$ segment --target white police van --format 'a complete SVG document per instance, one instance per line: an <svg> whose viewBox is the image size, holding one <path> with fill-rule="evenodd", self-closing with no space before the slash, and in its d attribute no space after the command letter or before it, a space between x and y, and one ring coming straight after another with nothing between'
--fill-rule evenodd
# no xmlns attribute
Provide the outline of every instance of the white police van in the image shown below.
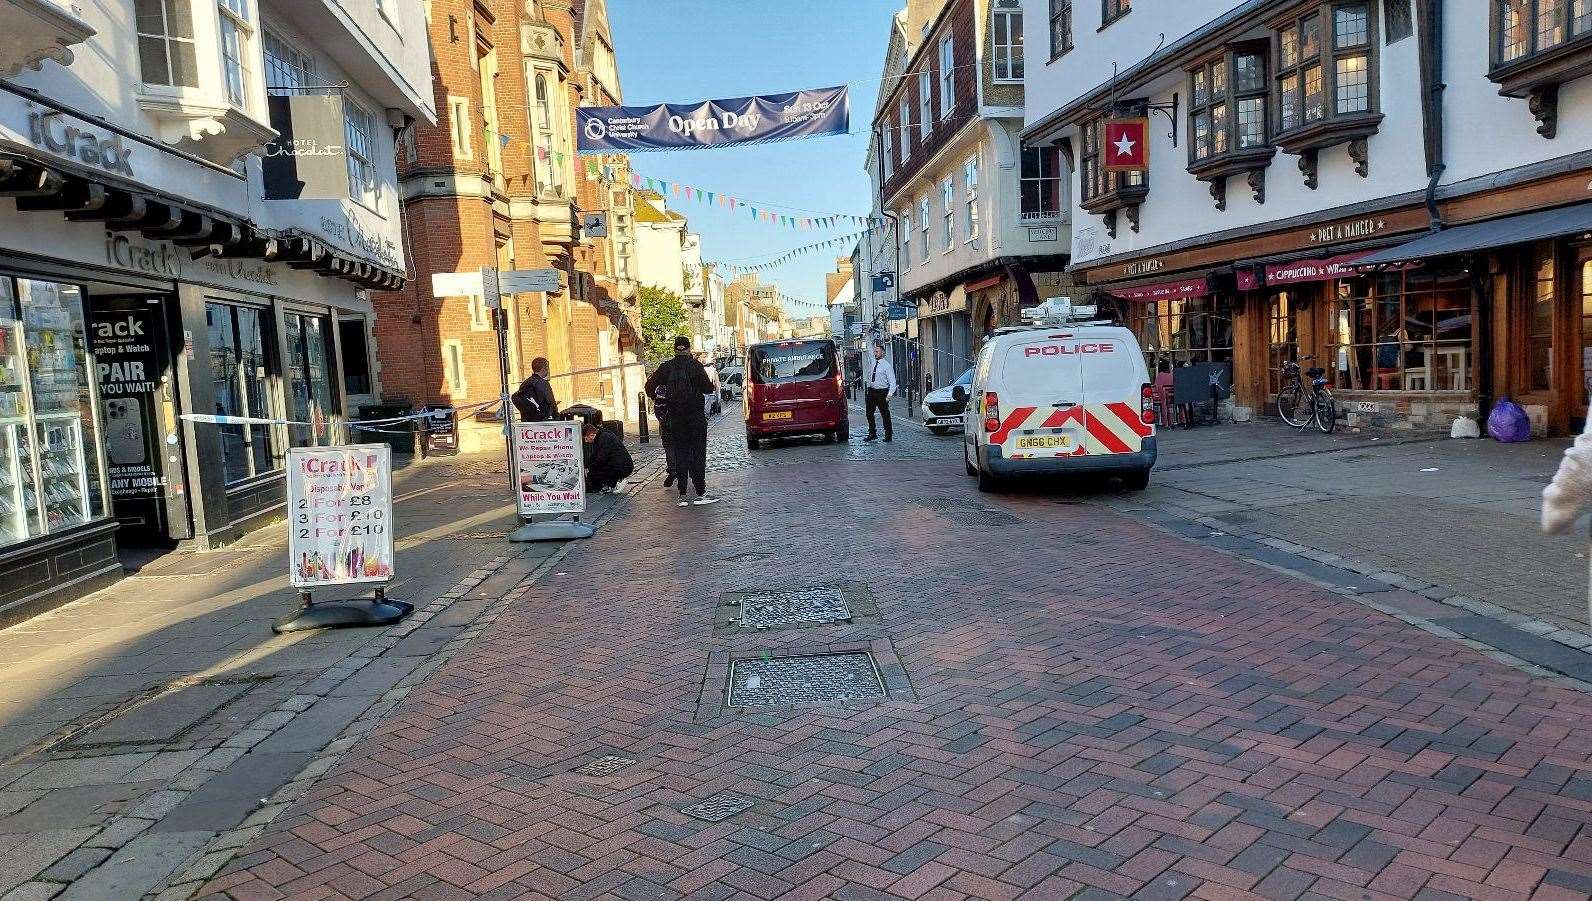
<svg viewBox="0 0 1592 901"><path fill-rule="evenodd" d="M1121 477L1130 490L1145 489L1157 457L1156 422L1153 388L1141 347L1129 329L1092 319L1096 308L1072 305L1063 300L1053 299L1024 313L1025 326L999 329L985 343L977 359L964 418L964 461L968 475L977 477L980 490L993 490L1003 478L1028 474L1086 472Z"/></svg>

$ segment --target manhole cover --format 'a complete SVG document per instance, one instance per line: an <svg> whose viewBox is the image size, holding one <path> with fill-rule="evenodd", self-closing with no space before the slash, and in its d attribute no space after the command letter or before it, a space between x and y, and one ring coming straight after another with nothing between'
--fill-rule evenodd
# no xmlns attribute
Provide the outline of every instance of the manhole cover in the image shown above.
<svg viewBox="0 0 1592 901"><path fill-rule="evenodd" d="M636 762L635 759L612 755L604 755L576 769L576 772L592 777L606 777Z"/></svg>
<svg viewBox="0 0 1592 901"><path fill-rule="evenodd" d="M694 818L710 822L719 822L736 815L754 806L754 801L743 797L727 794L721 794L710 798L700 803L682 808L681 812Z"/></svg>
<svg viewBox="0 0 1592 901"><path fill-rule="evenodd" d="M884 687L872 657L867 652L808 656L735 660L731 667L728 707L792 706L845 702L885 697Z"/></svg>
<svg viewBox="0 0 1592 901"><path fill-rule="evenodd" d="M839 588L825 587L794 590L769 594L751 595L744 598L741 605L741 624L745 627L770 627L841 622L851 618L852 613L844 593Z"/></svg>
<svg viewBox="0 0 1592 901"><path fill-rule="evenodd" d="M1002 526L1019 524L1022 520L1004 511L985 506L970 504L965 500L953 498L925 498L914 502L919 506L956 521L961 524L975 526Z"/></svg>

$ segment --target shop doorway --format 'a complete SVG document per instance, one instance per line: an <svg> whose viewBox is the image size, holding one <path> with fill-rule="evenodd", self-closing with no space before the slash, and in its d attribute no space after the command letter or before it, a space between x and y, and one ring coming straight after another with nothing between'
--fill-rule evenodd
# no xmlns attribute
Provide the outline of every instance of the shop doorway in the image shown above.
<svg viewBox="0 0 1592 901"><path fill-rule="evenodd" d="M1579 344L1577 356L1579 387L1577 393L1579 402L1571 413L1570 421L1575 434L1584 431L1589 405L1592 401L1592 248L1582 248L1578 251L1573 279L1578 308Z"/></svg>
<svg viewBox="0 0 1592 901"><path fill-rule="evenodd" d="M167 295L99 293L90 288L88 325L105 428L105 451L114 513L119 525L118 544L139 548L168 548L193 535L188 506L182 441L177 416L178 389L173 358Z"/></svg>
<svg viewBox="0 0 1592 901"><path fill-rule="evenodd" d="M1298 361L1299 350L1298 305L1290 291L1277 291L1270 295L1267 310L1268 349L1266 382L1268 403L1274 401L1281 388L1281 371L1284 364Z"/></svg>

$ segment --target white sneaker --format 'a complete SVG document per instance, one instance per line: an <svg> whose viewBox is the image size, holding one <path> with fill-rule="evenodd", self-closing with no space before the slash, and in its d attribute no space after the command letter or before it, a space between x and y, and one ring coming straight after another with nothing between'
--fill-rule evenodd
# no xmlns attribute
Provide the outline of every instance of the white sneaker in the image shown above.
<svg viewBox="0 0 1592 901"><path fill-rule="evenodd" d="M679 507L685 507L690 506L690 502L687 500L682 498L677 505Z"/></svg>
<svg viewBox="0 0 1592 901"><path fill-rule="evenodd" d="M710 505L718 502L717 498L706 495L695 498L691 503L692 505L701 506Z"/></svg>

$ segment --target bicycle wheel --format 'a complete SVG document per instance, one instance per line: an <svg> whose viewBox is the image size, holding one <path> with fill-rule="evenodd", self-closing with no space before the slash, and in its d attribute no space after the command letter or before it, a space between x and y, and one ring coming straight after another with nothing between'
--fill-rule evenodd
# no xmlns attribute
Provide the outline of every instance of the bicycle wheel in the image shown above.
<svg viewBox="0 0 1592 901"><path fill-rule="evenodd" d="M1297 385L1290 384L1282 388L1277 399L1277 410L1280 417L1288 424L1296 428L1303 428L1308 424L1307 411L1301 409L1301 392Z"/></svg>
<svg viewBox="0 0 1592 901"><path fill-rule="evenodd" d="M1336 413L1335 402L1331 394L1325 390L1318 390L1315 395L1315 424L1322 433L1330 433L1334 430L1336 422Z"/></svg>

